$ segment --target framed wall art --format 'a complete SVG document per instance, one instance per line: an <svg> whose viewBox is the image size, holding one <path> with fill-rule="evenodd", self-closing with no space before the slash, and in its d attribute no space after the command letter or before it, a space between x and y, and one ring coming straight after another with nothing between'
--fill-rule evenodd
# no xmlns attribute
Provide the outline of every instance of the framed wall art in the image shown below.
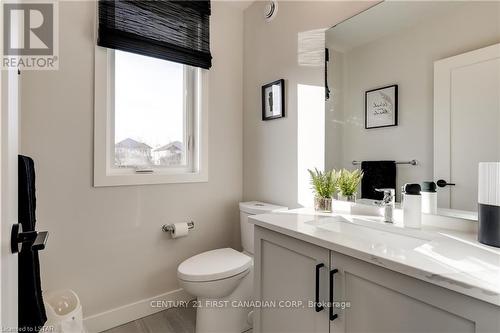
<svg viewBox="0 0 500 333"><path fill-rule="evenodd" d="M365 127L366 129L396 126L398 125L398 85L392 85L370 90L365 92Z"/></svg>
<svg viewBox="0 0 500 333"><path fill-rule="evenodd" d="M281 79L262 86L262 121L270 120L285 117L285 84L284 79Z"/></svg>

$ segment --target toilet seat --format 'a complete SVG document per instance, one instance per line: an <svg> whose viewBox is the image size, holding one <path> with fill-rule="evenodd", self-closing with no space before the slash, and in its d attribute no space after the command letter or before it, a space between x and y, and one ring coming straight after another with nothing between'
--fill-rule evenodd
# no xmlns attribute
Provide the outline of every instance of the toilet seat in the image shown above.
<svg viewBox="0 0 500 333"><path fill-rule="evenodd" d="M179 265L177 272L178 278L185 281L194 282L206 282L230 278L248 270L252 264L252 258L231 248L222 248L201 253L186 260Z"/></svg>

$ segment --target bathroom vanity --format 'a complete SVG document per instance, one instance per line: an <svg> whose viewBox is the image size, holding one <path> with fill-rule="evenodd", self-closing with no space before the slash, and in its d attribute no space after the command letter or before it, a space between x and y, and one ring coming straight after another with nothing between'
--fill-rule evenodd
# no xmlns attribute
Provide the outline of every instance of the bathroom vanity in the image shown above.
<svg viewBox="0 0 500 333"><path fill-rule="evenodd" d="M431 224L428 219L420 230L405 229L401 224L388 225L383 223L381 217L331 213L317 213L307 208L285 212L252 216L250 220L255 226L255 285L254 294L257 301L262 301L261 306L254 309L254 332L500 332L500 250L478 243L474 232L463 227L442 229Z"/></svg>
<svg viewBox="0 0 500 333"><path fill-rule="evenodd" d="M309 181L307 169L337 170L361 168L364 172L358 203L349 210L338 209L340 202L333 202L334 213L321 213L306 209L254 216L249 219L255 226L255 277L254 296L259 303L254 310L254 332L500 332L500 249L479 243L477 230L478 178L479 162L500 160L500 106L499 102L500 36L498 28L498 2L397 2L385 1L325 31L325 90L324 151L318 148L318 158L302 165L304 170L298 169L298 205L311 206L303 194ZM401 202L401 189L405 183L425 183L439 186L431 190L434 203L427 209L435 215L422 215L422 229L403 228L401 209L394 211L395 224L385 224L373 204L361 205L362 200L384 200L370 191L394 189L397 203ZM420 218L420 204L416 204L412 215ZM414 185L412 196L421 195ZM378 163L378 170L373 171L373 162Z"/></svg>

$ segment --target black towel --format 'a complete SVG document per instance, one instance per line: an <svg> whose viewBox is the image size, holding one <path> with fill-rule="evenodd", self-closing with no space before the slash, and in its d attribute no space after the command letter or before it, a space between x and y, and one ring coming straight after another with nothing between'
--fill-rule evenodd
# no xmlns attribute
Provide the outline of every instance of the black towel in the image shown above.
<svg viewBox="0 0 500 333"><path fill-rule="evenodd" d="M45 323L47 319L42 296L38 251L33 251L30 246L23 246L18 259L18 323L20 331L29 332L38 332ZM23 231L34 231L36 222L35 210L36 208L35 185L35 175L34 162L30 157L19 155L18 160L18 217L19 221L22 225Z"/></svg>
<svg viewBox="0 0 500 333"><path fill-rule="evenodd" d="M382 200L384 195L384 194L376 191L377 188L391 188L396 189L396 166L395 161L363 161L361 164L361 168L364 174L361 183L361 197L364 198L376 200Z"/></svg>

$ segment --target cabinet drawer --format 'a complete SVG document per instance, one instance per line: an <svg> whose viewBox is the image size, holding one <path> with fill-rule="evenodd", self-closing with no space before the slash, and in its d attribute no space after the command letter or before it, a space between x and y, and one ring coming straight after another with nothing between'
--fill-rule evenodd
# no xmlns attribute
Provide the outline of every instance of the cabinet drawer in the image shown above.
<svg viewBox="0 0 500 333"><path fill-rule="evenodd" d="M384 268L376 265L331 251L331 258L332 267L337 268L338 272L335 277L335 301L350 306L336 309L339 318L331 324L331 332L379 332L384 333L399 332L499 332L500 309L494 306L455 292Z"/></svg>

